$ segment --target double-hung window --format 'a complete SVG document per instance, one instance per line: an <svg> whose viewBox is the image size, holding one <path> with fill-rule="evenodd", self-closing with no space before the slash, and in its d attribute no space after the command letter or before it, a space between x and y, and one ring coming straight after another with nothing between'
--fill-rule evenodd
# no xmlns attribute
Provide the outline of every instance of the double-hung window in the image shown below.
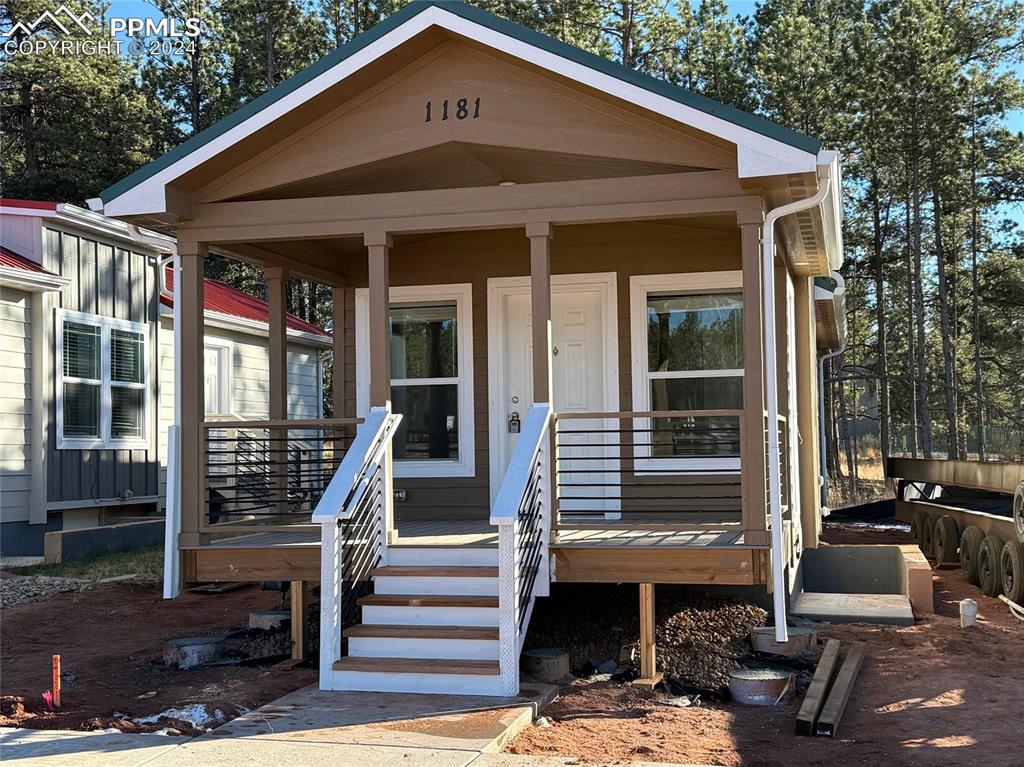
<svg viewBox="0 0 1024 767"><path fill-rule="evenodd" d="M737 411L743 408L743 312L740 273L720 272L715 273L645 276L631 278L631 300L633 359L633 393L636 411ZM677 468L684 471L734 471L739 469L740 444L740 417L726 414L710 416L663 416L648 419L646 435L638 441L638 467L662 470Z"/></svg>
<svg viewBox="0 0 1024 767"><path fill-rule="evenodd" d="M58 449L143 448L147 446L148 380L148 332L145 324L68 311L58 310L56 323L59 370L57 385L57 421Z"/></svg>
<svg viewBox="0 0 1024 767"><path fill-rule="evenodd" d="M393 442L396 476L474 476L471 284L451 285L399 287L391 288L388 327L392 409L403 417ZM361 289L357 294L357 375L358 409L361 415L368 410L369 337L367 292Z"/></svg>

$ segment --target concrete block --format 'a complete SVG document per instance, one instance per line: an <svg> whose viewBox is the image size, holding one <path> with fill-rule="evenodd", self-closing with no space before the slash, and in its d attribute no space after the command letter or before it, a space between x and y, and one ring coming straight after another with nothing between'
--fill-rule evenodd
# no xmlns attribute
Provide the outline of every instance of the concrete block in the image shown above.
<svg viewBox="0 0 1024 767"><path fill-rule="evenodd" d="M857 623L903 625L907 626L914 625L914 617L909 598L901 594L847 594L802 592L793 599L790 614L812 620L836 623Z"/></svg>
<svg viewBox="0 0 1024 767"><path fill-rule="evenodd" d="M906 574L907 594L913 608L918 614L927 615L934 614L932 570L929 563L916 544L908 544L899 546L905 564Z"/></svg>

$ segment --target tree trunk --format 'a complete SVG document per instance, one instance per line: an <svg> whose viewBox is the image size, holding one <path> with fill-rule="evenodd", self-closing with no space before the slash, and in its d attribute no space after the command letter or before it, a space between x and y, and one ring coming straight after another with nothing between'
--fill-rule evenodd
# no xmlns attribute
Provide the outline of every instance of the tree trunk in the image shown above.
<svg viewBox="0 0 1024 767"><path fill-rule="evenodd" d="M938 187L938 178L933 179L932 200L935 248L936 252L939 300L940 328L943 358L945 401L948 427L947 442L947 458L952 459L958 458L958 435L957 402L955 387L955 360L951 332L946 256L943 244L941 212L941 197Z"/></svg>
<svg viewBox="0 0 1024 767"><path fill-rule="evenodd" d="M912 162L911 182L912 186L912 234L913 278L914 297L913 304L915 319L917 342L917 366L918 370L917 387L920 411L922 451L925 458L932 458L931 429L928 378L924 297L923 287L920 158L915 152ZM916 122L915 124L915 147L917 142Z"/></svg>
<svg viewBox="0 0 1024 767"><path fill-rule="evenodd" d="M919 430L916 387L916 356L915 351L913 309L914 301L911 235L911 208L909 196L905 208L906 263L907 281L907 307L906 322L908 349L907 368L908 372L907 383L907 389L909 408L910 434L909 445L912 457L917 457L918 449Z"/></svg>
<svg viewBox="0 0 1024 767"><path fill-rule="evenodd" d="M888 355L885 310L885 287L882 250L883 246L880 203L878 195L879 181L876 174L873 174L871 197L873 224L873 233L875 305L875 318L877 330L877 341L875 371L878 378L879 394L879 427L880 445L883 464L890 455L890 414L888 368Z"/></svg>
<svg viewBox="0 0 1024 767"><path fill-rule="evenodd" d="M980 325L980 295L978 261L978 247L979 215L977 197L977 160L974 109L974 98L972 94L971 176L971 271L972 293L971 299L974 381L975 414L974 415L978 456L981 461L986 460L986 439L983 415L983 395Z"/></svg>

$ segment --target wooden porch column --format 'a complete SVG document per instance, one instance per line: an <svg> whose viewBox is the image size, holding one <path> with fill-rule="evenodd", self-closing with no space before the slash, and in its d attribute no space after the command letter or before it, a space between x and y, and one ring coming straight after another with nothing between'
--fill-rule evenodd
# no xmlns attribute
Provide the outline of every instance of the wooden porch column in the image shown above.
<svg viewBox="0 0 1024 767"><path fill-rule="evenodd" d="M368 309L370 360L370 407L390 407L390 342L388 326L389 310L389 251L393 244L389 233L373 232L364 234L364 242L367 248L369 274Z"/></svg>
<svg viewBox="0 0 1024 767"><path fill-rule="evenodd" d="M176 361L181 373L181 516L179 545L197 545L201 543L199 531L205 510L205 436L200 425L205 417L204 386L204 260L208 253L208 244L200 242L179 252L181 268L180 283L175 286L175 297L180 303L181 327L175 330L181 334L181 359Z"/></svg>
<svg viewBox="0 0 1024 767"><path fill-rule="evenodd" d="M796 370L798 425L801 448L799 452L799 491L801 500L801 522L804 547L817 548L821 527L819 478L820 474L818 443L818 389L815 319L813 303L813 278L797 277L795 283Z"/></svg>
<svg viewBox="0 0 1024 767"><path fill-rule="evenodd" d="M767 545L769 541L766 518L767 507L766 492L766 448L764 415L765 401L762 322L763 324L763 279L760 250L762 214L738 213L741 237L744 338L744 392L743 443L741 447L741 469L742 523L746 544Z"/></svg>
<svg viewBox="0 0 1024 767"><path fill-rule="evenodd" d="M531 263L531 290L533 369L533 399L535 403L553 403L551 367L551 293L550 242L553 236L553 228L550 222L531 223L526 225L526 234L530 241Z"/></svg>
<svg viewBox="0 0 1024 767"><path fill-rule="evenodd" d="M332 394L333 414L334 418L346 418L345 405L345 294L346 288L342 286L332 286L332 337L333 351Z"/></svg>
<svg viewBox="0 0 1024 767"><path fill-rule="evenodd" d="M652 690L661 680L663 676L662 672L656 671L655 618L655 596L653 583L639 583L640 637L639 649L640 655L640 678L633 682L634 686Z"/></svg>
<svg viewBox="0 0 1024 767"><path fill-rule="evenodd" d="M269 420L287 420L287 356L286 291L289 274L283 267L266 267L264 271L268 299L269 399Z"/></svg>

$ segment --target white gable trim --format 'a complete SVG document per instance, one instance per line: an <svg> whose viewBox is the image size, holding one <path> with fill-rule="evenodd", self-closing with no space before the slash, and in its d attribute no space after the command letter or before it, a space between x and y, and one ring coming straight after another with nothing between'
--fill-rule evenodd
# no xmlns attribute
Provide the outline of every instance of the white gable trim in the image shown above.
<svg viewBox="0 0 1024 767"><path fill-rule="evenodd" d="M103 205L103 212L109 216L160 214L167 211L165 187L169 183L363 68L432 26L440 27L560 75L728 141L737 145L740 178L793 173L814 172L817 160L816 155L789 145L559 56L432 5L330 69L277 100L256 114ZM90 206L102 205L98 200L91 200Z"/></svg>

